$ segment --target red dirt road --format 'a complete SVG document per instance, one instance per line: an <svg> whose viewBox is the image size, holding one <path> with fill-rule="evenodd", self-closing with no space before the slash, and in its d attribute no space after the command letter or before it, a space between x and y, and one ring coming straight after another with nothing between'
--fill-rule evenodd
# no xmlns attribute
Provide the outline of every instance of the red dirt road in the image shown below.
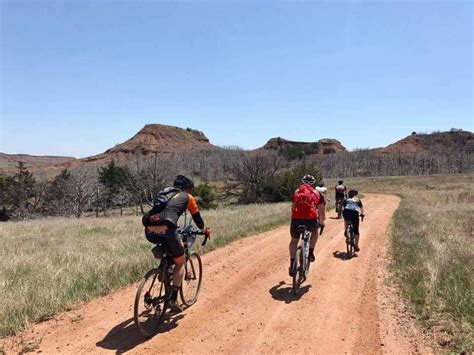
<svg viewBox="0 0 474 355"><path fill-rule="evenodd" d="M43 353L78 353L105 352L168 353L173 352L202 353L400 353L425 352L397 316L397 305L385 281L387 232L391 217L400 202L395 196L369 195L364 200L367 217L361 224L361 253L349 261L342 258L345 247L342 221L328 218L325 230L317 245L316 261L312 266L309 278L303 285L300 296L294 297L291 293L291 281L288 275L288 252L289 230L285 227L237 241L226 247L204 255L204 281L199 300L194 306L173 317L160 333L148 340L141 337L134 327L132 308L136 284L106 297L85 304L80 309L63 314L55 319L36 325L20 336L8 339L4 347L7 353L19 351L26 344Z"/></svg>

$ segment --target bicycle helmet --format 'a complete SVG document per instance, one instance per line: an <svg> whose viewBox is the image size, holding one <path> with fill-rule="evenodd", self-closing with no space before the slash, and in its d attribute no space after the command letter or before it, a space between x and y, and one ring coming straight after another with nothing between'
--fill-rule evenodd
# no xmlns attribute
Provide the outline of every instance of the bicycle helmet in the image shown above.
<svg viewBox="0 0 474 355"><path fill-rule="evenodd" d="M183 175L179 175L175 178L173 186L180 189L184 190L185 189L194 188L194 182L189 178Z"/></svg>
<svg viewBox="0 0 474 355"><path fill-rule="evenodd" d="M302 179L301 181L304 183L310 184L310 185L314 186L316 182L315 178L313 177L315 176L309 175L305 175Z"/></svg>
<svg viewBox="0 0 474 355"><path fill-rule="evenodd" d="M348 193L348 197L351 198L357 195L358 195L358 191L356 190L350 190Z"/></svg>
<svg viewBox="0 0 474 355"><path fill-rule="evenodd" d="M337 184L342 185L343 184L343 180L341 180L337 182L339 183Z"/></svg>
<svg viewBox="0 0 474 355"><path fill-rule="evenodd" d="M318 185L318 187L325 187L325 185L324 181L320 181Z"/></svg>

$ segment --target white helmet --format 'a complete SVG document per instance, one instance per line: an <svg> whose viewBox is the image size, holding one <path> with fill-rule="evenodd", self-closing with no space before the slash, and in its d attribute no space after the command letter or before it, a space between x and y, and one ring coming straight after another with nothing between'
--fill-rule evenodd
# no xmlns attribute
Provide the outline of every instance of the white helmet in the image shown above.
<svg viewBox="0 0 474 355"><path fill-rule="evenodd" d="M304 183L310 184L310 185L314 186L316 182L316 178L315 180L314 176L308 174L303 177L301 181Z"/></svg>

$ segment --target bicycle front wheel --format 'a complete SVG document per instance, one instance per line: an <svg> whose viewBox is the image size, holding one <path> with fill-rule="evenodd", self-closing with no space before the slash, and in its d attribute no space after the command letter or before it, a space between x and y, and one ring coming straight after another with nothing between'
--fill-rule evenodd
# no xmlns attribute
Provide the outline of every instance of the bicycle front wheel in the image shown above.
<svg viewBox="0 0 474 355"><path fill-rule="evenodd" d="M202 264L200 256L194 251L189 257L186 262L185 267L185 273L182 285L180 289L180 296L183 303L187 306L191 306L197 301L201 286L202 280Z"/></svg>
<svg viewBox="0 0 474 355"><path fill-rule="evenodd" d="M159 269L152 269L141 280L136 293L134 308L134 321L141 334L146 337L151 337L157 332L160 325L163 320L163 317L166 310L166 303L168 291L166 280L159 281Z"/></svg>

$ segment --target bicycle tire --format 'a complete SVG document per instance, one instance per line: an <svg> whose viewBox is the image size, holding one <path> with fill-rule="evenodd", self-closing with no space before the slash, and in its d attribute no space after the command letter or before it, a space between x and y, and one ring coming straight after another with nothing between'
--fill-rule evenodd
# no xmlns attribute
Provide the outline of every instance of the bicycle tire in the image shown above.
<svg viewBox="0 0 474 355"><path fill-rule="evenodd" d="M185 268L185 273L182 285L180 289L180 296L183 303L188 307L192 305L197 301L201 286L202 282L202 262L200 257L198 253L194 252L186 259ZM191 290L194 288L190 287L194 284L192 281L197 281L195 288L188 296L187 290Z"/></svg>
<svg viewBox="0 0 474 355"><path fill-rule="evenodd" d="M293 278L292 290L294 295L298 295L301 284L301 264L300 266L302 250L301 246L299 246L296 251L295 258L292 268Z"/></svg>
<svg viewBox="0 0 474 355"><path fill-rule="evenodd" d="M161 283L159 280L159 269L155 268L147 272L140 282L137 291L134 304L134 321L140 333L146 338L153 336L158 330L163 320L167 307L167 298L169 287L169 281L166 272ZM146 300L146 293L150 291L155 286L157 286L159 291L155 298L156 299L155 304L148 304ZM153 279L152 284L147 292L143 293L144 288L148 281ZM140 310L141 299L145 304L143 313ZM141 320L141 316L146 319Z"/></svg>

